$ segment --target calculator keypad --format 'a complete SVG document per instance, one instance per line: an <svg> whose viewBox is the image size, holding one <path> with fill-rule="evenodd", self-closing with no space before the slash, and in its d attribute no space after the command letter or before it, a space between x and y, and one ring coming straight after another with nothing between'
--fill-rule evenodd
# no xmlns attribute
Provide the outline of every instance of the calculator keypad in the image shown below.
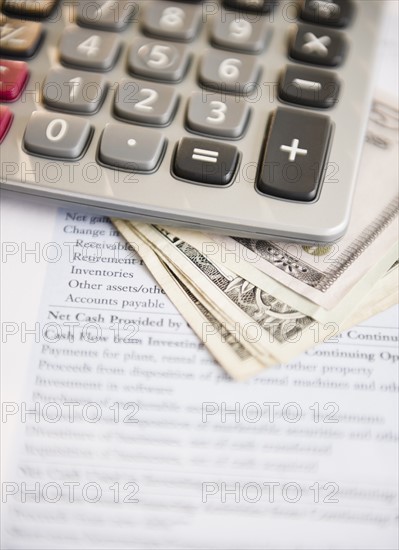
<svg viewBox="0 0 399 550"><path fill-rule="evenodd" d="M110 70L115 64L120 48L120 41L118 37L113 34L101 31L95 31L74 26L66 28L61 38L60 47L60 57L63 64L102 72Z"/></svg>
<svg viewBox="0 0 399 550"><path fill-rule="evenodd" d="M123 79L119 85L115 95L114 111L117 117L133 122L144 124L164 126L168 124L173 117L176 110L179 96L176 90L169 86L162 84L156 84L146 81Z"/></svg>
<svg viewBox="0 0 399 550"><path fill-rule="evenodd" d="M80 167L92 163L100 164L98 193L110 203L127 203L126 211L132 211L139 202L147 212L181 212L181 218L201 220L201 211L216 226L225 222L216 219L211 196L226 197L226 218L232 215L244 229L251 218L237 215L233 195L253 202L254 226L261 230L260 212L274 206L270 221L277 236L280 212L293 212L296 205L288 202L321 203L333 193L324 176L329 155L332 163L351 163L342 154L342 133L337 129L345 113L348 119L348 82L351 71L360 78L352 56L360 49L353 39L359 37L360 0L119 0L0 0L0 54L0 95L1 107L0 138L11 148L22 142L24 154L65 161L84 160L77 164L76 191L95 196L97 188L88 188ZM137 186L116 186L112 171L140 172ZM344 29L356 18L354 36ZM181 204L171 205L172 195L181 197ZM206 198L203 185L225 191L208 190Z"/></svg>
<svg viewBox="0 0 399 550"><path fill-rule="evenodd" d="M211 135L216 137L236 139L242 136L246 128L249 115L249 105L244 101L237 102L235 98L227 96L223 98L215 98L213 94L209 94L201 92L194 92L191 96L188 105L186 120L187 127L191 130L199 133Z"/></svg>
<svg viewBox="0 0 399 550"><path fill-rule="evenodd" d="M182 44L174 44L166 42L156 41L149 40L145 38L139 38L134 41L129 53L128 62L129 69L132 74L144 77L151 80L177 82L183 79L189 63L189 54L187 48Z"/></svg>
<svg viewBox="0 0 399 550"><path fill-rule="evenodd" d="M25 148L31 153L46 157L70 160L77 159L82 156L91 136L91 127L88 121L84 119L67 115L61 115L36 111L32 115L25 132L24 139Z"/></svg>
<svg viewBox="0 0 399 550"><path fill-rule="evenodd" d="M62 111L71 112L90 115L98 111L104 99L106 91L106 78L101 74L89 73L58 67L50 70L45 80L43 87L43 102L50 108Z"/></svg>

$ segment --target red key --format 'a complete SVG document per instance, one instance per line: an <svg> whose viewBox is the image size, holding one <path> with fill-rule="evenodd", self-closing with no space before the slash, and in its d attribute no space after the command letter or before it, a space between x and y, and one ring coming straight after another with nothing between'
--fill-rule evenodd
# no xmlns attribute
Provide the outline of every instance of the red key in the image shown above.
<svg viewBox="0 0 399 550"><path fill-rule="evenodd" d="M11 112L7 107L3 106L0 105L0 143L2 142L6 135L11 125L12 120L13 116Z"/></svg>
<svg viewBox="0 0 399 550"><path fill-rule="evenodd" d="M20 61L4 60L0 60L0 101L14 101L19 98L26 85L29 75L28 65L24 62Z"/></svg>

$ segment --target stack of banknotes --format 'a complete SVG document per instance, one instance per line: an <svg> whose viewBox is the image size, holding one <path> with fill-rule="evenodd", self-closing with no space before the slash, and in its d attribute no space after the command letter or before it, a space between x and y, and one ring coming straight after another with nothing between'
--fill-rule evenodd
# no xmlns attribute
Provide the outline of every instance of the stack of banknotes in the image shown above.
<svg viewBox="0 0 399 550"><path fill-rule="evenodd" d="M114 225L139 254L157 281L221 366L235 379L246 379L271 365L288 362L308 348L330 341L344 330L398 303L398 212L399 208L398 185L398 111L394 104L383 99L376 99L373 104L354 199L351 221L346 236L331 245L309 245L210 235L179 228L163 227L113 219Z"/></svg>

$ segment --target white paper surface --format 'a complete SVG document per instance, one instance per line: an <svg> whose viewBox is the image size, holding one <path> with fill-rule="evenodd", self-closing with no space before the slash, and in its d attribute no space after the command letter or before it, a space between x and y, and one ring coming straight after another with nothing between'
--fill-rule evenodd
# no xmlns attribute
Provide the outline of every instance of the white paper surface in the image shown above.
<svg viewBox="0 0 399 550"><path fill-rule="evenodd" d="M3 548L41 548L394 548L396 544L397 466L397 322L393 311L345 333L336 341L310 351L291 364L274 368L246 384L237 384L226 378L133 252L129 251L106 220L60 210L56 218L55 231L41 246L41 262L47 263L45 289L35 326L8 322L5 335L10 343L25 337L30 350L29 365L21 400L3 402L3 423L12 422L17 444L3 478ZM122 502L128 497L139 502Z"/></svg>

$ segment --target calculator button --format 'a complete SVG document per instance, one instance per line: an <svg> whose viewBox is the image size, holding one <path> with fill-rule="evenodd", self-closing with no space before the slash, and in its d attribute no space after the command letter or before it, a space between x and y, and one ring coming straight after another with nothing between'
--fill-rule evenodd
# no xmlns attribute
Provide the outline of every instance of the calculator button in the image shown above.
<svg viewBox="0 0 399 550"><path fill-rule="evenodd" d="M120 49L120 42L118 37L110 33L99 31L94 31L73 26L66 28L61 38L60 47L60 54L61 60L64 64L88 69L96 71L107 71L111 69L115 63Z"/></svg>
<svg viewBox="0 0 399 550"><path fill-rule="evenodd" d="M59 0L4 0L3 8L5 12L18 17L32 17L40 19L47 18L51 13L58 3Z"/></svg>
<svg viewBox="0 0 399 550"><path fill-rule="evenodd" d="M10 110L5 106L1 106L0 104L0 143L2 142L7 134L8 131L11 126L13 116Z"/></svg>
<svg viewBox="0 0 399 550"><path fill-rule="evenodd" d="M256 87L260 71L258 65L253 57L247 55L231 53L215 50L208 50L204 55L200 63L199 78L200 82L203 86L223 92L246 95L251 93Z"/></svg>
<svg viewBox="0 0 399 550"><path fill-rule="evenodd" d="M251 53L257 53L262 51L265 47L270 32L270 28L268 22L265 18L255 18L252 16L246 16L246 14L222 12L221 16L216 18L216 20L211 37L212 42L217 46L231 50L236 50Z"/></svg>
<svg viewBox="0 0 399 550"><path fill-rule="evenodd" d="M123 79L116 90L114 109L116 116L130 121L139 123L164 126L171 122L176 110L178 101L178 95L177 91L169 86L160 84L156 84L145 81Z"/></svg>
<svg viewBox="0 0 399 550"><path fill-rule="evenodd" d="M301 18L311 23L339 27L346 27L350 22L353 15L353 4L351 0L305 0L301 14Z"/></svg>
<svg viewBox="0 0 399 550"><path fill-rule="evenodd" d="M321 182L328 149L331 131L331 123L330 118L323 115L304 113L279 107L273 117L266 143L266 147L261 164L260 176L256 186L261 193L285 199L300 201L311 201L315 199Z"/></svg>
<svg viewBox="0 0 399 550"><path fill-rule="evenodd" d="M237 102L236 98L228 97L224 97L223 100L214 98L212 93L210 97L207 92L194 92L191 96L188 106L186 120L187 127L193 131L218 137L223 137L235 139L239 138L245 131L249 115L249 107L244 100Z"/></svg>
<svg viewBox="0 0 399 550"><path fill-rule="evenodd" d="M291 57L297 60L319 65L332 66L338 66L343 62L346 51L346 42L342 34L335 31L302 25L298 27L296 35L293 40L290 53Z"/></svg>
<svg viewBox="0 0 399 550"><path fill-rule="evenodd" d="M186 46L179 44L174 44L158 41L153 41L143 38L139 38L133 44L130 50L128 61L129 70L134 74L139 75L152 80L163 81L172 81L176 82L182 80L186 72L189 61L189 55Z"/></svg>
<svg viewBox="0 0 399 550"><path fill-rule="evenodd" d="M227 8L235 9L235 10L247 12L252 13L266 13L272 10L275 5L277 4L278 0L223 0L223 5Z"/></svg>
<svg viewBox="0 0 399 550"><path fill-rule="evenodd" d="M125 29L129 23L135 19L137 15L137 3L130 0L98 0L94 1L80 0L78 5L76 21L79 25L95 29L112 31L117 32Z"/></svg>
<svg viewBox="0 0 399 550"><path fill-rule="evenodd" d="M155 170L159 164L165 149L166 141L163 135L159 132L155 130L120 124L110 123L105 128L102 135L99 150L99 159L101 163L125 170L134 171L143 171L150 172Z"/></svg>
<svg viewBox="0 0 399 550"><path fill-rule="evenodd" d="M231 145L204 139L186 138L182 138L178 144L175 155L173 169L176 176L183 179L199 183L221 186L229 184L232 180L238 164L239 158L239 154L237 148Z"/></svg>
<svg viewBox="0 0 399 550"><path fill-rule="evenodd" d="M24 62L11 60L0 60L0 101L14 101L18 99L25 87L29 77L28 65Z"/></svg>
<svg viewBox="0 0 399 550"><path fill-rule="evenodd" d="M88 121L81 118L36 111L32 115L27 126L24 137L24 144L27 151L41 156L66 159L76 159L82 156L91 136L91 127Z"/></svg>
<svg viewBox="0 0 399 550"><path fill-rule="evenodd" d="M15 57L30 57L34 55L40 43L42 35L42 24L36 22L9 18L0 15L0 54Z"/></svg>
<svg viewBox="0 0 399 550"><path fill-rule="evenodd" d="M66 111L84 114L93 114L99 109L104 99L106 91L106 80L103 75L94 73L88 73L57 67L49 71L43 85L43 102L50 108L62 111Z"/></svg>
<svg viewBox="0 0 399 550"><path fill-rule="evenodd" d="M143 31L147 34L166 39L184 41L188 42L193 40L197 34L201 22L202 10L197 6L186 4L179 4L175 2L165 2L164 0L151 3L145 10L142 22Z"/></svg>
<svg viewBox="0 0 399 550"><path fill-rule="evenodd" d="M279 95L282 100L295 104L318 108L329 108L335 105L338 100L340 86L339 81L334 72L291 65L292 66L288 66L279 83Z"/></svg>

